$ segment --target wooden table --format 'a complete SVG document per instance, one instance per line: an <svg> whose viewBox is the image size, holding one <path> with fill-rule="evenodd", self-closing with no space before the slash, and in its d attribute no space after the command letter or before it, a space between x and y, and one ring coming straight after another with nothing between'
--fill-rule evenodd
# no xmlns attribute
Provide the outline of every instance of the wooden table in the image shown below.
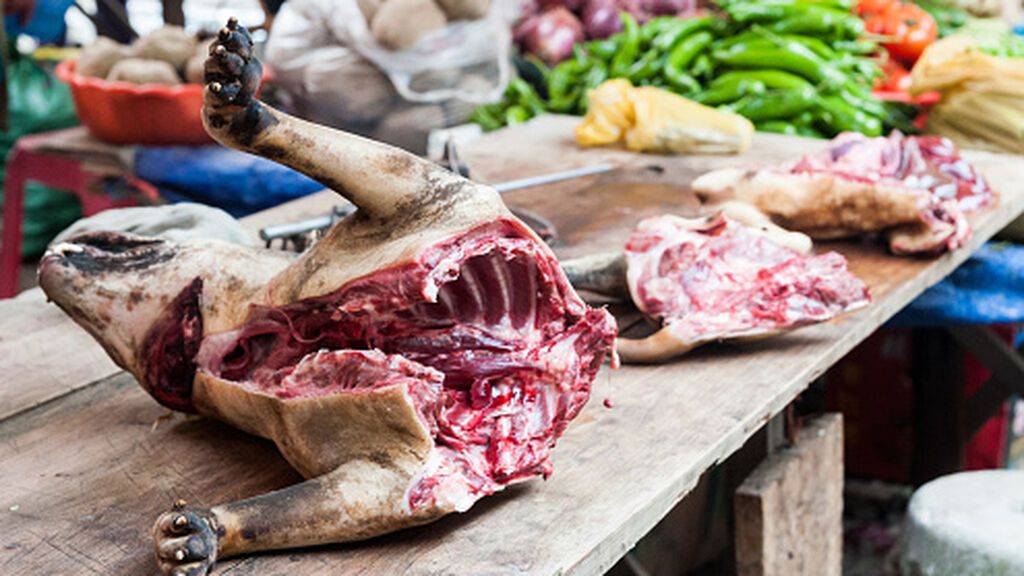
<svg viewBox="0 0 1024 576"><path fill-rule="evenodd" d="M703 472L728 457L820 374L926 288L948 274L976 248L1024 209L1023 159L986 153L966 154L1003 194L998 207L973 215L974 236L964 249L933 259L895 258L875 244L838 243L821 246L847 255L852 270L869 284L875 300L869 308L829 323L808 327L778 339L740 346L711 346L667 365L603 370L597 377L592 399L554 451L555 474L547 481L534 481L481 501L471 511L422 527L366 542L220 562L217 573L303 576L313 574L597 574L607 569L660 520L693 486ZM0 463L0 571L4 574L146 574L154 572L149 529L154 518L179 496L199 506L259 494L299 480L271 444L212 421L167 414L125 374L116 371L96 345L34 291L0 305ZM685 186L706 169L750 161L778 161L815 148L820 142L759 134L749 158L637 156L614 150L580 151L571 143L572 120L552 117L487 136L463 152L477 180L492 181L601 162L622 164L622 173L508 194L507 203L529 208L550 219L561 232L560 256L618 247L639 218L667 211L690 212L696 207ZM325 192L252 217L246 222L252 229L325 211L336 199Z"/></svg>

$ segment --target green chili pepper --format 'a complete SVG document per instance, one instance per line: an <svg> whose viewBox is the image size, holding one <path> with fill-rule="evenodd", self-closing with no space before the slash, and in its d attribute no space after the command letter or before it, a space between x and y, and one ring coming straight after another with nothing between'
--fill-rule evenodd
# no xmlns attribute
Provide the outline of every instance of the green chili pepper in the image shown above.
<svg viewBox="0 0 1024 576"><path fill-rule="evenodd" d="M594 89L608 79L608 70L603 66L593 66L583 77L582 82L586 89Z"/></svg>
<svg viewBox="0 0 1024 576"><path fill-rule="evenodd" d="M588 42L584 45L587 51L591 56L604 61L607 61L613 58L617 50L617 45L615 41L611 39L606 39L604 40L596 40Z"/></svg>
<svg viewBox="0 0 1024 576"><path fill-rule="evenodd" d="M823 113L822 118L832 131L837 132L851 131L859 132L868 136L877 136L881 134L882 125L880 120L846 103L839 95L821 96L818 100Z"/></svg>
<svg viewBox="0 0 1024 576"><path fill-rule="evenodd" d="M545 105L531 85L521 78L512 78L505 93L516 102L528 109L532 116L543 114L545 111Z"/></svg>
<svg viewBox="0 0 1024 576"><path fill-rule="evenodd" d="M826 10L849 14L850 9L841 7L836 3L828 2L818 2L811 0L760 0L756 1L731 3L723 8L733 21L741 23L756 22L771 22L795 16L806 11L816 12Z"/></svg>
<svg viewBox="0 0 1024 576"><path fill-rule="evenodd" d="M503 119L495 115L491 108L491 105L485 105L476 108L470 118L471 121L481 126L484 131L491 131L499 129L503 126Z"/></svg>
<svg viewBox="0 0 1024 576"><path fill-rule="evenodd" d="M548 108L552 111L562 113L571 113L576 109L577 103L580 99L582 94L581 90L577 88L566 94L551 98L548 102Z"/></svg>
<svg viewBox="0 0 1024 576"><path fill-rule="evenodd" d="M732 103L746 96L766 93L766 85L759 81L733 77L724 82L717 81L707 90L694 97L697 101L709 106L715 106Z"/></svg>
<svg viewBox="0 0 1024 576"><path fill-rule="evenodd" d="M647 52L631 66L627 72L626 76L630 81L634 83L654 77L663 69L663 60L656 51L652 49Z"/></svg>
<svg viewBox="0 0 1024 576"><path fill-rule="evenodd" d="M883 118L889 113L885 104L873 96L869 88L861 86L851 82L844 86L838 93L843 100L855 108L862 110L876 117Z"/></svg>
<svg viewBox="0 0 1024 576"><path fill-rule="evenodd" d="M847 40L839 40L832 42L832 48L837 51L858 55L873 55L879 52L880 47L876 42L860 40L853 41Z"/></svg>
<svg viewBox="0 0 1024 576"><path fill-rule="evenodd" d="M707 78L712 76L714 72L714 63L710 56L705 52L698 55L690 69L691 75L698 77Z"/></svg>
<svg viewBox="0 0 1024 576"><path fill-rule="evenodd" d="M790 118L810 108L815 104L817 95L813 88L800 88L796 89L770 91L760 95L747 96L730 106L733 111L755 122Z"/></svg>
<svg viewBox="0 0 1024 576"><path fill-rule="evenodd" d="M580 77L585 71L585 67L575 60L566 60L556 66L548 75L548 92L550 100L559 100L563 98L578 81Z"/></svg>
<svg viewBox="0 0 1024 576"><path fill-rule="evenodd" d="M685 95L696 93L701 89L700 84L693 77L686 73L673 69L671 70L665 70L663 77L670 88L677 93Z"/></svg>
<svg viewBox="0 0 1024 576"><path fill-rule="evenodd" d="M572 52L574 60L584 67L588 67L592 64L592 60L589 54L581 44L574 44L572 47Z"/></svg>
<svg viewBox="0 0 1024 576"><path fill-rule="evenodd" d="M747 44L739 44L727 49L714 51L711 56L719 63L738 68L774 68L795 73L817 84L825 84L829 86L838 86L847 81L847 77L840 70L823 60L801 43L792 41L783 41L784 45L771 48Z"/></svg>
<svg viewBox="0 0 1024 576"><path fill-rule="evenodd" d="M714 89L717 85L739 81L757 81L763 83L766 87L774 89L787 89L810 88L814 87L808 81L801 77L791 73L780 70L768 69L761 70L743 70L728 72L716 78L710 87Z"/></svg>
<svg viewBox="0 0 1024 576"><path fill-rule="evenodd" d="M645 24L640 27L640 33L641 41L646 44L650 44L655 38L668 29L676 26L682 20L673 16L660 16L648 20Z"/></svg>
<svg viewBox="0 0 1024 576"><path fill-rule="evenodd" d="M847 12L825 7L809 6L767 25L769 29L777 33L786 34L799 34L819 36L835 36L839 38L856 39L864 30L864 21Z"/></svg>
<svg viewBox="0 0 1024 576"><path fill-rule="evenodd" d="M518 105L513 105L506 110L505 115L505 119L506 125L513 125L522 123L529 119L531 116L530 112L525 107Z"/></svg>
<svg viewBox="0 0 1024 576"><path fill-rule="evenodd" d="M827 62L832 62L838 59L839 55L825 42L818 38L798 35L787 35L779 37L783 41L796 42L804 46L816 55Z"/></svg>
<svg viewBox="0 0 1024 576"><path fill-rule="evenodd" d="M782 120L772 120L754 124L757 130L757 131L783 134L790 135L799 135L799 128L790 122Z"/></svg>
<svg viewBox="0 0 1024 576"><path fill-rule="evenodd" d="M693 18L684 20L674 19L676 23L672 26L665 29L656 37L651 41L651 47L661 52L669 52L678 44L686 38L694 33L712 28L716 20L714 17L707 17Z"/></svg>
<svg viewBox="0 0 1024 576"><path fill-rule="evenodd" d="M710 32L702 31L688 37L677 45L671 52L665 61L664 68L664 73L666 77L683 73L688 70L691 62L715 40L713 36Z"/></svg>
<svg viewBox="0 0 1024 576"><path fill-rule="evenodd" d="M804 137L820 139L824 139L825 137L823 134L812 126L808 126L796 125L797 133L800 136Z"/></svg>
<svg viewBox="0 0 1024 576"><path fill-rule="evenodd" d="M714 37L710 32L702 31L688 37L676 46L665 61L662 72L663 76L671 87L680 93L687 94L700 90L700 85L687 71L691 62L714 41Z"/></svg>
<svg viewBox="0 0 1024 576"><path fill-rule="evenodd" d="M620 15L624 27L620 41L621 43L612 59L609 72L611 77L624 77L630 65L635 61L640 48L640 37L639 28L635 19L627 12L621 12Z"/></svg>

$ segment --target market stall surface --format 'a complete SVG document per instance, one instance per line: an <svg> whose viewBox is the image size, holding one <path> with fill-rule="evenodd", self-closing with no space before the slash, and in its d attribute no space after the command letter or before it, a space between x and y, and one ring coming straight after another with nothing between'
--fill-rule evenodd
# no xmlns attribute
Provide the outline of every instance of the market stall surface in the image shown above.
<svg viewBox="0 0 1024 576"><path fill-rule="evenodd" d="M221 561L215 574L356 574L597 574L611 566L694 486L702 472L729 456L828 367L930 285L949 273L975 249L1024 209L1023 158L971 152L965 154L1001 193L1000 203L973 215L974 234L966 248L929 260L887 256L879 243L823 243L847 256L852 270L870 286L875 301L868 309L758 344L708 346L678 361L658 366L629 366L599 373L591 401L554 450L554 474L482 500L468 512L432 524L365 542ZM117 371L96 344L34 290L0 305L0 525L0 572L7 574L144 574L156 571L149 531L155 517L179 497L202 507L259 494L300 480L269 443L210 420L172 415L152 401L127 374ZM570 256L620 247L638 219L663 212L693 213L697 204L686 188L690 179L710 169L750 162L776 162L820 148L823 142L760 134L747 157L663 157L634 155L615 150L579 151L571 140L573 118L547 117L479 139L463 152L475 178L486 183L607 161L623 166L619 173L508 194L507 203L548 217L560 231L559 255ZM321 193L249 218L250 229L322 213L341 199Z"/></svg>

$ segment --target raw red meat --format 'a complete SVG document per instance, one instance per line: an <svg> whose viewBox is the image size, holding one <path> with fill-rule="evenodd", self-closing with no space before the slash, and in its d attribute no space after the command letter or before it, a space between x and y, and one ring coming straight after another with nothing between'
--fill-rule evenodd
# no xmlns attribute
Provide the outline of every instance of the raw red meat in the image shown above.
<svg viewBox="0 0 1024 576"><path fill-rule="evenodd" d="M427 469L408 495L411 507L453 503L458 510L512 482L550 473L550 448L588 399L591 383L615 335L614 322L606 312L587 308L567 283L550 251L523 233L518 221L484 224L465 235L423 251L415 261L352 281L330 294L278 307L255 306L244 324L234 331L207 336L198 354L198 369L257 391L288 398L357 393L368 385L379 387L406 380L414 390L438 388L437 393L413 393L413 403L435 435L436 448Z"/></svg>
<svg viewBox="0 0 1024 576"><path fill-rule="evenodd" d="M828 319L866 305L871 300L866 286L846 269L845 258L834 252L813 256L801 255L722 215L701 220L692 220L671 216L661 216L641 221L626 245L627 278L634 302L642 312L661 321L669 334L688 349L707 341L765 335ZM625 358L630 351L630 343L620 339L620 348Z"/></svg>

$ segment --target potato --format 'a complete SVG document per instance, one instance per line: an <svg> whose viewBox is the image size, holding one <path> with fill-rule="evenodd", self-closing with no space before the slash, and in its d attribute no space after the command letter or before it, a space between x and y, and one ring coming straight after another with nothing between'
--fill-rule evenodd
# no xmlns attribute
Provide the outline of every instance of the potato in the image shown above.
<svg viewBox="0 0 1024 576"><path fill-rule="evenodd" d="M368 25L372 22L377 11L384 0L356 0L357 5L364 16Z"/></svg>
<svg viewBox="0 0 1024 576"><path fill-rule="evenodd" d="M195 51L192 57L188 60L185 70L185 76L186 82L196 84L203 84L205 75L205 62L209 55L209 51L210 47L214 41L214 37L197 43Z"/></svg>
<svg viewBox="0 0 1024 576"><path fill-rule="evenodd" d="M99 37L94 43L82 50L77 60L76 71L79 75L92 77L105 78L113 66L119 61L129 56L129 47L118 43L106 37Z"/></svg>
<svg viewBox="0 0 1024 576"><path fill-rule="evenodd" d="M436 0L437 3L447 16L448 20L475 20L484 17L487 13L491 4L491 0Z"/></svg>
<svg viewBox="0 0 1024 576"><path fill-rule="evenodd" d="M135 58L161 60L168 63L177 70L183 71L188 61L196 51L196 42L193 36L189 34L181 27L165 26L138 39L133 43L131 56Z"/></svg>
<svg viewBox="0 0 1024 576"><path fill-rule="evenodd" d="M378 9L371 24L371 32L378 43L391 50L403 50L415 44L421 37L446 25L447 19L439 7L431 0L385 0Z"/></svg>
<svg viewBox="0 0 1024 576"><path fill-rule="evenodd" d="M129 58L120 61L111 69L107 79L113 81L125 81L140 84L152 84L175 85L181 84L181 80L175 68L169 63L162 60L133 58Z"/></svg>

